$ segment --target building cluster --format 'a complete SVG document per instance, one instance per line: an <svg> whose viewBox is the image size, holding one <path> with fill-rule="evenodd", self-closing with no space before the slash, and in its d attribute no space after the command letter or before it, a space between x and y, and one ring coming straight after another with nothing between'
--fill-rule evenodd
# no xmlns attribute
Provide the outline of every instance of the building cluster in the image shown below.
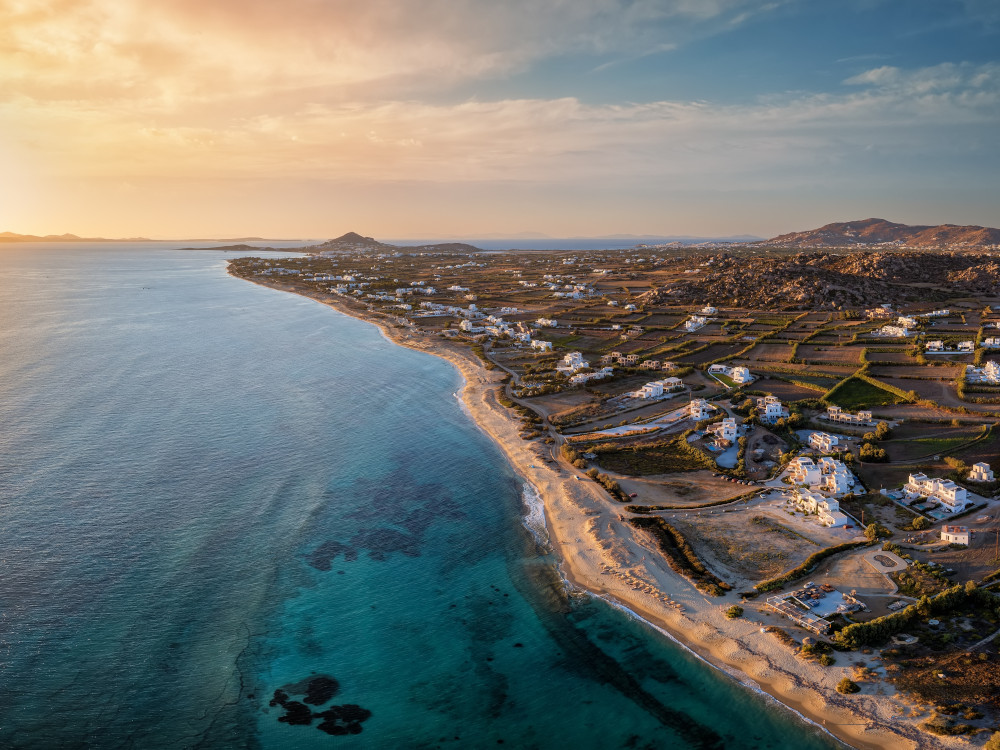
<svg viewBox="0 0 1000 750"><path fill-rule="evenodd" d="M881 327L873 331L873 335L881 337L892 338L904 338L910 336L912 332L910 331L908 327L897 325L893 325L889 324Z"/></svg>
<svg viewBox="0 0 1000 750"><path fill-rule="evenodd" d="M574 374L580 370L589 368L589 362L583 359L582 353L578 351L566 353L563 358L556 366L556 371L566 375L570 375Z"/></svg>
<svg viewBox="0 0 1000 750"><path fill-rule="evenodd" d="M593 380L601 379L612 376L615 372L613 367L608 366L589 373L579 373L575 374L570 377L570 383L574 385L583 385Z"/></svg>
<svg viewBox="0 0 1000 750"><path fill-rule="evenodd" d="M809 435L807 442L809 446L815 450L825 453L829 453L834 452L839 442L839 437L824 432L814 432Z"/></svg>
<svg viewBox="0 0 1000 750"><path fill-rule="evenodd" d="M954 513L964 510L968 503L967 492L965 488L959 486L953 481L949 479L929 478L923 473L910 474L903 490L907 500L915 500L919 498L924 498L929 502L939 504L949 512Z"/></svg>
<svg viewBox="0 0 1000 750"><path fill-rule="evenodd" d="M925 348L926 353L930 354L949 353L972 353L975 349L975 341L972 340L960 341L953 347L946 346L944 342L940 340L926 341Z"/></svg>
<svg viewBox="0 0 1000 750"><path fill-rule="evenodd" d="M815 491L823 492L835 495L840 495L853 491L857 483L856 478L843 462L829 457L824 457L814 461L811 457L801 456L789 462L789 478L793 484L806 486Z"/></svg>
<svg viewBox="0 0 1000 750"><path fill-rule="evenodd" d="M967 365L965 376L966 381L970 383L980 383L992 385L1000 385L1000 366L995 360L990 360L982 367L976 367L972 365Z"/></svg>
<svg viewBox="0 0 1000 750"><path fill-rule="evenodd" d="M692 332L698 330L703 327L708 323L708 318L700 315L693 315L683 323L683 329L688 332Z"/></svg>
<svg viewBox="0 0 1000 750"><path fill-rule="evenodd" d="M709 374L721 374L729 377L732 381L738 385L743 385L753 381L754 377L750 372L748 368L742 366L732 367L721 364L714 364L709 366L708 371Z"/></svg>

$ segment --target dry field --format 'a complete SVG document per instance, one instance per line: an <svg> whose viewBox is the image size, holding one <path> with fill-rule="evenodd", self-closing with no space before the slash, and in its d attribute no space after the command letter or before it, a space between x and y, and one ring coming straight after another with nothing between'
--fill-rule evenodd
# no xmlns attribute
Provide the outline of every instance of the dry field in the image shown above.
<svg viewBox="0 0 1000 750"><path fill-rule="evenodd" d="M740 343L731 344L727 343L717 343L711 345L705 350L689 356L681 358L683 362L693 364L701 364L734 354L744 348L746 344Z"/></svg>
<svg viewBox="0 0 1000 750"><path fill-rule="evenodd" d="M892 351L869 351L866 356L867 360L872 362L911 363L915 361L914 357L909 356L910 347L896 349Z"/></svg>
<svg viewBox="0 0 1000 750"><path fill-rule="evenodd" d="M792 348L789 344L780 344L760 343L743 356L755 362L787 362L791 356Z"/></svg>
<svg viewBox="0 0 1000 750"><path fill-rule="evenodd" d="M627 477L623 475L614 475L624 489L628 494L637 493L638 497L630 501L635 504L679 506L696 505L739 497L749 492L752 488L731 482L723 477L714 477L712 472L705 469L681 474L670 474L650 475L643 477Z"/></svg>
<svg viewBox="0 0 1000 750"><path fill-rule="evenodd" d="M795 401L803 399L819 398L824 394L825 390L815 390L803 387L795 384L769 378L763 378L751 384L751 389L764 391L777 397L784 402Z"/></svg>
<svg viewBox="0 0 1000 750"><path fill-rule="evenodd" d="M836 364L860 364L861 347L837 347L809 344L799 345L797 352L798 358L808 362Z"/></svg>
<svg viewBox="0 0 1000 750"><path fill-rule="evenodd" d="M963 372L964 367L960 365L948 366L928 366L913 364L914 365L891 366L881 366L875 365L869 368L869 374L877 378L885 380L898 379L915 379L919 378L931 380L954 380Z"/></svg>
<svg viewBox="0 0 1000 750"><path fill-rule="evenodd" d="M682 533L702 559L721 577L740 589L775 576L803 562L807 557L825 546L824 542L816 541L790 526L789 519L778 511L760 506L742 507L727 513L724 509L706 510L686 513L668 512L664 517Z"/></svg>

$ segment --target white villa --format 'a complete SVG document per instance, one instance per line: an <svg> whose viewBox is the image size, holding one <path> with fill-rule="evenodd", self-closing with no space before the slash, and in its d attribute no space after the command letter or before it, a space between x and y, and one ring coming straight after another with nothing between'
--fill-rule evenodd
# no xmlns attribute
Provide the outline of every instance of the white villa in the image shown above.
<svg viewBox="0 0 1000 750"><path fill-rule="evenodd" d="M568 352L556 367L557 371L568 375L589 367L589 362L583 359L581 352Z"/></svg>
<svg viewBox="0 0 1000 750"><path fill-rule="evenodd" d="M899 316L897 319L897 326L908 329L910 328L914 328L918 325L918 321L915 317L909 316Z"/></svg>
<svg viewBox="0 0 1000 750"><path fill-rule="evenodd" d="M734 418L725 418L719 425L715 432L717 439L727 441L731 443L735 441L738 435L738 427Z"/></svg>
<svg viewBox="0 0 1000 750"><path fill-rule="evenodd" d="M706 316L716 314L718 311L716 307L710 305L706 305L699 311L701 315Z"/></svg>
<svg viewBox="0 0 1000 750"><path fill-rule="evenodd" d="M715 407L711 406L708 402L702 399L693 399L688 406L688 413L691 420L700 421L710 418L711 414Z"/></svg>
<svg viewBox="0 0 1000 750"><path fill-rule="evenodd" d="M809 446L818 451L826 453L832 452L839 442L839 438L824 432L814 432L809 435L808 440Z"/></svg>
<svg viewBox="0 0 1000 750"><path fill-rule="evenodd" d="M815 513L819 518L821 524L828 527L842 527L848 523L849 518L840 511L838 500L831 498L827 498L811 492L799 490L794 498L798 507L806 513Z"/></svg>
<svg viewBox="0 0 1000 750"><path fill-rule="evenodd" d="M988 337L983 340L982 345L985 348L1000 348L1000 337Z"/></svg>
<svg viewBox="0 0 1000 750"><path fill-rule="evenodd" d="M869 309L866 312L868 318L873 319L882 319L891 318L894 313L889 305L882 305L878 307Z"/></svg>
<svg viewBox="0 0 1000 750"><path fill-rule="evenodd" d="M968 503L966 490L947 479L932 479L921 473L909 475L908 481L903 488L905 495L910 499L923 497L940 502L946 509L953 513L963 510Z"/></svg>
<svg viewBox="0 0 1000 750"><path fill-rule="evenodd" d="M994 473L991 469L989 464L984 462L980 462L973 465L966 479L967 481L982 482L991 482L995 481L994 477Z"/></svg>
<svg viewBox="0 0 1000 750"><path fill-rule="evenodd" d="M721 374L726 376L733 380L738 385L743 385L753 381L754 379L748 368L740 366L732 367L720 364L714 364L709 366L708 370L709 374Z"/></svg>
<svg viewBox="0 0 1000 750"><path fill-rule="evenodd" d="M570 379L570 383L574 385L582 385L592 380L599 379L613 375L613 367L608 366L594 372L588 373L580 373L573 375Z"/></svg>
<svg viewBox="0 0 1000 750"><path fill-rule="evenodd" d="M944 525L941 530L941 539L943 541L955 544L960 544L968 546L970 543L970 535L968 527L962 526L954 526Z"/></svg>
<svg viewBox="0 0 1000 750"><path fill-rule="evenodd" d="M552 342L549 341L533 339L531 341L531 345L532 349L544 352L552 351Z"/></svg>
<svg viewBox="0 0 1000 750"><path fill-rule="evenodd" d="M871 411L860 411L855 414L843 411L841 407L833 405L828 407L826 418L833 422L856 425L869 425L873 420Z"/></svg>
<svg viewBox="0 0 1000 750"><path fill-rule="evenodd" d="M661 380L649 382L636 391L629 394L632 398L644 399L659 398L666 393L683 386L683 382L678 378L672 377Z"/></svg>
<svg viewBox="0 0 1000 750"><path fill-rule="evenodd" d="M873 335L882 337L895 338L902 338L910 336L911 332L907 327L891 325L886 325L873 331Z"/></svg>
<svg viewBox="0 0 1000 750"><path fill-rule="evenodd" d="M828 457L820 458L818 463L822 476L821 486L823 491L836 495L849 492L854 488L856 481L852 472L840 461Z"/></svg>
<svg viewBox="0 0 1000 750"><path fill-rule="evenodd" d="M993 384L994 385L1000 384L1000 366L995 360L990 360L981 368L974 367L973 365L967 365L966 370L966 379L968 382Z"/></svg>
<svg viewBox="0 0 1000 750"><path fill-rule="evenodd" d="M684 330L691 332L697 330L706 325L708 321L706 317L697 315L692 315L683 325Z"/></svg>
<svg viewBox="0 0 1000 750"><path fill-rule="evenodd" d="M779 419L788 417L790 413L787 407L783 406L781 402L776 396L757 397L756 406L759 412L759 417L762 422L769 423L775 422Z"/></svg>
<svg viewBox="0 0 1000 750"><path fill-rule="evenodd" d="M475 326L469 319L463 319L459 324L459 329L465 332L472 333L481 333L485 331L484 326Z"/></svg>
<svg viewBox="0 0 1000 750"><path fill-rule="evenodd" d="M537 326L542 327L557 327L558 323L555 319L540 318L535 321Z"/></svg>

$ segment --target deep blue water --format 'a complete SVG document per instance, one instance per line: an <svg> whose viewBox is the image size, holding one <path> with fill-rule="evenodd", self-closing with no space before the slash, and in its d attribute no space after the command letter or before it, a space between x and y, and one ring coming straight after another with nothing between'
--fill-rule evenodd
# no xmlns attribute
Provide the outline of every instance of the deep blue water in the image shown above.
<svg viewBox="0 0 1000 750"><path fill-rule="evenodd" d="M789 713L772 707L655 632L597 600L565 597L552 563L521 524L523 490L498 451L464 415L454 397L461 380L447 362L387 343L375 328L305 299L227 277L220 253L168 250L159 245L71 246L17 245L0 251L0 748L565 748L826 748L832 745ZM336 695L312 695L319 705L305 706L307 683L322 675L336 680ZM309 726L279 721L304 711ZM362 732L334 737L317 726L338 730Z"/></svg>

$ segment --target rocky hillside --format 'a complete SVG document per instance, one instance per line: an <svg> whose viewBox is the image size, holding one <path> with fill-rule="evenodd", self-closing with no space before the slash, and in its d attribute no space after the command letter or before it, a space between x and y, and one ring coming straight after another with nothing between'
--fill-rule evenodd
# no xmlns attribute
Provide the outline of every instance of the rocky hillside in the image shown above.
<svg viewBox="0 0 1000 750"><path fill-rule="evenodd" d="M720 305L775 310L818 309L864 309L879 303L902 304L907 302L944 300L956 294L993 291L1000 282L1000 264L979 253L875 252L856 252L848 255L827 253L801 253L787 258L723 256L717 259L712 271L698 278L684 279L647 293L643 300L651 304L696 304L709 299Z"/></svg>
<svg viewBox="0 0 1000 750"><path fill-rule="evenodd" d="M949 224L934 226L917 226L894 223L881 219L873 218L864 220L829 224L814 230L784 234L763 242L759 245L779 247L839 247L888 244L902 247L921 248L979 248L991 246L1000 246L1000 230L978 226L958 226Z"/></svg>

